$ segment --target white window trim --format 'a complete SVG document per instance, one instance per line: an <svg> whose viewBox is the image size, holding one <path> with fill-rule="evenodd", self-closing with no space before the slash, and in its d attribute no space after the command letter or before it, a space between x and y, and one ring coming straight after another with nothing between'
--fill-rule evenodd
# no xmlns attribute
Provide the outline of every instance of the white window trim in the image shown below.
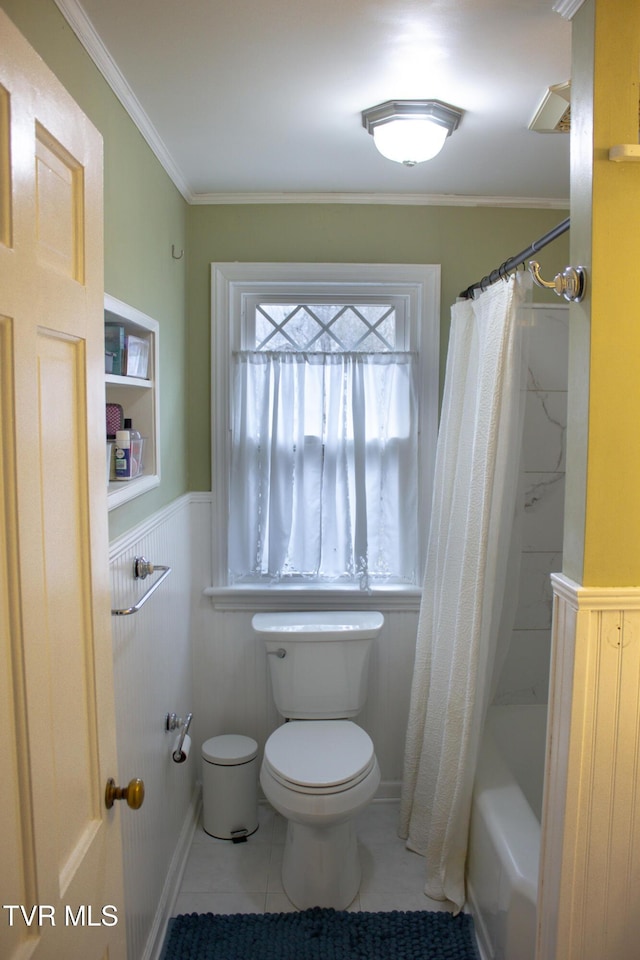
<svg viewBox="0 0 640 960"><path fill-rule="evenodd" d="M418 349L420 386L419 433L419 559L422 570L426 551L438 424L440 293L440 265L312 263L234 263L211 263L212 483L212 559L213 585L205 591L219 608L232 609L281 604L283 596L295 601L297 606L313 606L321 593L324 602L338 606L371 605L372 596L385 609L415 609L419 603L420 587L374 587L371 593L364 594L357 588L315 586L302 588L290 585L229 586L227 558L230 444L230 352L238 347L232 319L240 314L243 297L253 292L266 293L270 285L299 284L302 300L327 292L327 286L337 286L355 297L365 298L384 286L384 292L408 298L409 319L415 338L412 347Z"/></svg>

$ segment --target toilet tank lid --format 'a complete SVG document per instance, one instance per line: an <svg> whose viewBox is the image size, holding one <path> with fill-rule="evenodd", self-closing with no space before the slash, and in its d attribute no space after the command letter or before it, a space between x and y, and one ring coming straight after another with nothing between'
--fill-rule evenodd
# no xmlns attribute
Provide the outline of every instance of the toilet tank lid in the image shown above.
<svg viewBox="0 0 640 960"><path fill-rule="evenodd" d="M380 630L384 622L382 612L364 610L360 611L311 611L258 613L252 617L252 626L257 635L265 639L274 639L279 635L292 638L329 639L332 634L336 640L368 638L375 636Z"/></svg>
<svg viewBox="0 0 640 960"><path fill-rule="evenodd" d="M228 734L210 738L202 744L202 757L208 762L223 765L235 765L247 762L255 758L257 754L258 746L255 740L247 736L232 734Z"/></svg>

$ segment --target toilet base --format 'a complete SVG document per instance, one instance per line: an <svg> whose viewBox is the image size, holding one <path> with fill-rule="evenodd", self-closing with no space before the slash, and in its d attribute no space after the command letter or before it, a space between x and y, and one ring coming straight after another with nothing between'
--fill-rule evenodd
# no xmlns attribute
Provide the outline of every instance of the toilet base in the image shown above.
<svg viewBox="0 0 640 960"><path fill-rule="evenodd" d="M344 909L354 900L360 887L361 869L353 820L350 820L329 826L316 827L289 820L288 824L282 871L283 888L291 903L299 909L318 907Z"/></svg>

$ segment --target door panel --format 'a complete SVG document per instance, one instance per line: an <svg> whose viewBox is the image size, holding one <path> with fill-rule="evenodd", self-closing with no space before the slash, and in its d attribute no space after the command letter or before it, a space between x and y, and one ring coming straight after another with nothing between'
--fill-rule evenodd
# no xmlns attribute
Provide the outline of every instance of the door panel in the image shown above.
<svg viewBox="0 0 640 960"><path fill-rule="evenodd" d="M37 335L41 488L46 630L39 656L46 660L53 695L50 706L50 746L56 783L62 786L51 799L56 809L57 862L60 896L64 895L84 850L101 818L97 729L99 723L92 681L95 671L91 617L88 605L92 594L87 519L89 508L85 478L86 451L81 426L87 421L84 400L82 341L40 330ZM62 698L54 692L71 689L74 696ZM78 638L78 642L68 643L68 637Z"/></svg>
<svg viewBox="0 0 640 960"><path fill-rule="evenodd" d="M0 863L0 955L5 960L103 960L125 960L119 805L107 812L103 801L106 780L117 777L108 566L107 513L104 468L102 138L5 15L0 10L0 459L3 467L0 488L0 708L3 776L0 786Z"/></svg>
<svg viewBox="0 0 640 960"><path fill-rule="evenodd" d="M83 167L40 124L36 124L36 208L38 247L40 260L79 282L83 283L84 249L83 174Z"/></svg>

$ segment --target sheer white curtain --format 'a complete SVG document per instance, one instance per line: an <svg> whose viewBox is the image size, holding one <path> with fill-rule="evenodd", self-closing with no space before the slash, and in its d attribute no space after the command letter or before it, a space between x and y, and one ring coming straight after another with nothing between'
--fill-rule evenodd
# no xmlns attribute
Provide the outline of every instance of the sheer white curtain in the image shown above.
<svg viewBox="0 0 640 960"><path fill-rule="evenodd" d="M417 425L414 360L411 353L318 353L246 351L234 355L229 561L230 580L298 578L353 581L366 590L374 579L416 580Z"/></svg>
<svg viewBox="0 0 640 960"><path fill-rule="evenodd" d="M500 628L515 516L518 504L523 405L526 382L521 337L528 312L521 307L529 294L531 278L522 274L491 287L475 300L459 302L453 306L442 415L438 440L432 516L419 622L409 721L406 742L400 832L410 848L426 857L426 894L433 899L453 901L460 909L465 901L464 876L470 808L479 743L491 689L499 639L509 632Z"/></svg>

